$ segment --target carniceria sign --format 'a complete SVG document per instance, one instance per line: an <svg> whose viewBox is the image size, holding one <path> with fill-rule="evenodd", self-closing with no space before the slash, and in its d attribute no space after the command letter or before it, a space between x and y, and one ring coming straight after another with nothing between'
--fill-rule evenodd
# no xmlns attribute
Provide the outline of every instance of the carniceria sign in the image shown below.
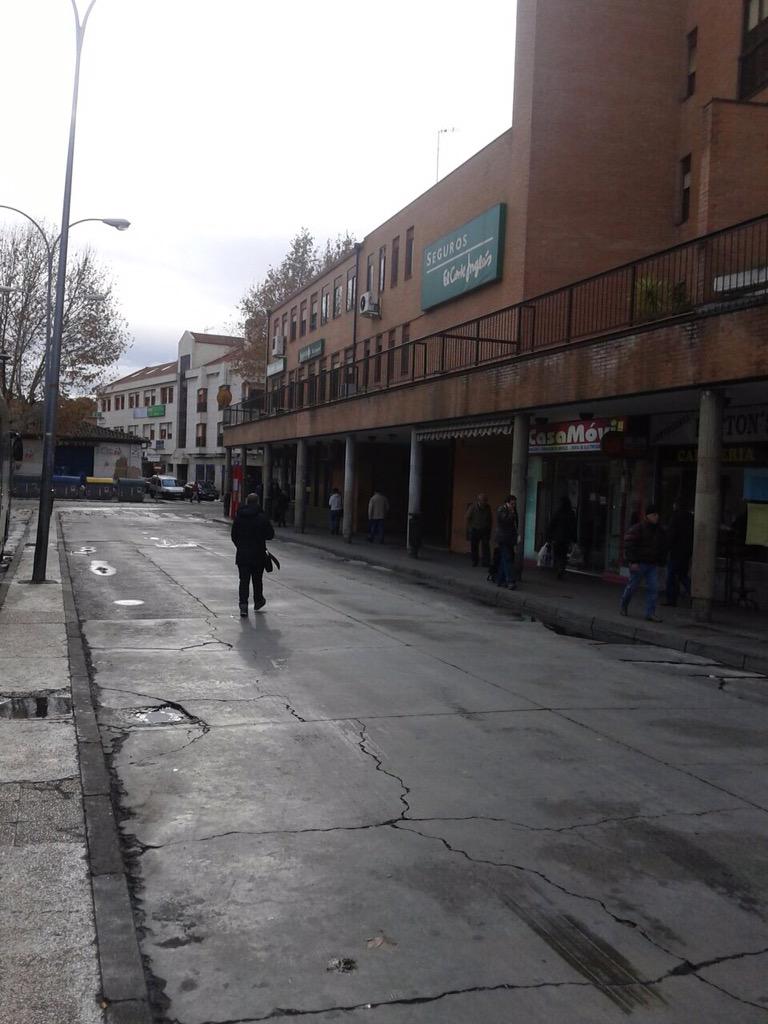
<svg viewBox="0 0 768 1024"><path fill-rule="evenodd" d="M528 450L530 454L541 454L561 452L601 451L601 439L608 432L624 432L624 418L598 418L590 420L569 421L532 427L529 434L529 446Z"/></svg>
<svg viewBox="0 0 768 1024"><path fill-rule="evenodd" d="M505 204L500 203L448 234L425 246L422 257L422 276L421 307L425 310L460 296L490 282L500 279L502 272L505 214Z"/></svg>

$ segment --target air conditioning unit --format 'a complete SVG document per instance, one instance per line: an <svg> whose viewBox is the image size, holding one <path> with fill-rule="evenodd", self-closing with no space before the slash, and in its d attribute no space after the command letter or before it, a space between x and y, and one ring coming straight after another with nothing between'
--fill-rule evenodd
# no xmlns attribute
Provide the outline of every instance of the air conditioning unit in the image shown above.
<svg viewBox="0 0 768 1024"><path fill-rule="evenodd" d="M277 335L273 338L272 347L272 357L283 357L285 353L285 337Z"/></svg>
<svg viewBox="0 0 768 1024"><path fill-rule="evenodd" d="M371 292L364 292L361 296L359 302L359 311L361 316L372 318L380 318L380 306L377 297Z"/></svg>

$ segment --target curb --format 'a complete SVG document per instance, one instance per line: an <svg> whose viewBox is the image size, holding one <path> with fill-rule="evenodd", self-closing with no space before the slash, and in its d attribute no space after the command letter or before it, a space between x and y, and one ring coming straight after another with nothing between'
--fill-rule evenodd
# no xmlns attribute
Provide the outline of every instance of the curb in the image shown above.
<svg viewBox="0 0 768 1024"><path fill-rule="evenodd" d="M59 516L59 554L73 705L79 760L98 954L106 1021L110 1024L153 1024L154 1017L151 1010L111 797L111 788L93 704L83 638L75 606L72 584Z"/></svg>
<svg viewBox="0 0 768 1024"><path fill-rule="evenodd" d="M31 515L27 520L22 529L13 555L4 573L0 578L0 609L3 606L8 590L17 570L23 555L30 529L33 517Z"/></svg>
<svg viewBox="0 0 768 1024"><path fill-rule="evenodd" d="M361 550L348 544L345 549L355 554L331 551L323 545L313 543L311 536L280 534L275 540L308 548L332 558L361 562L373 567L386 569L396 576L428 586L432 589L488 605L505 608L513 612L528 615L548 626L565 633L609 643L636 643L667 648L708 658L727 666L768 675L768 653L751 653L740 647L741 638L734 637L732 646L721 636L711 642L686 637L680 631L669 629L654 629L642 623L634 625L617 615L615 619L600 614L580 613L541 597L527 597L524 591L508 591L479 586L460 577L434 576L416 566L392 565L378 557L368 549ZM232 526L230 520L215 518L210 521Z"/></svg>

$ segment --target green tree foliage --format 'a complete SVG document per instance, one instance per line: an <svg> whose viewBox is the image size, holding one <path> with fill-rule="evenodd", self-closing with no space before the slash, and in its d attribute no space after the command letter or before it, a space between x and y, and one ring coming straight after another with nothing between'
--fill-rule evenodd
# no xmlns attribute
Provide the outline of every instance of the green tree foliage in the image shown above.
<svg viewBox="0 0 768 1024"><path fill-rule="evenodd" d="M30 405L42 398L45 372L46 314L48 275L46 251L41 238L33 228L0 226L0 283L13 289L8 294L0 293L0 351L6 358L0 365L0 393L15 404ZM62 395L82 394L92 390L105 379L108 370L126 350L130 341L126 322L120 314L112 282L106 270L88 248L69 255L65 296L61 358L60 386ZM53 279L55 290L56 264L54 260Z"/></svg>
<svg viewBox="0 0 768 1024"><path fill-rule="evenodd" d="M263 280L250 287L240 301L239 308L242 318L240 330L245 331L246 343L243 352L236 364L236 369L245 379L253 381L257 378L257 368L264 365L264 350L267 344L269 313L316 276L351 252L355 245L355 239L347 232L326 241L324 248L320 250L314 238L307 228L301 228L291 241L287 253L278 265L269 267Z"/></svg>

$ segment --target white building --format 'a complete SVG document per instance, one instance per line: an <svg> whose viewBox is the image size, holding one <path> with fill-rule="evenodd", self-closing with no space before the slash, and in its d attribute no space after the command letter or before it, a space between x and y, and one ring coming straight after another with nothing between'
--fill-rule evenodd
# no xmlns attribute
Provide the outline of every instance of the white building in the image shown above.
<svg viewBox="0 0 768 1024"><path fill-rule="evenodd" d="M157 472L173 473L180 481L208 479L222 491L224 471L223 411L226 406L249 398L249 386L233 369L233 362L243 342L243 338L185 331L178 343L178 357L176 361L146 367L97 390L98 424L107 427L121 429L141 438L145 445L144 459L145 475Z"/></svg>

